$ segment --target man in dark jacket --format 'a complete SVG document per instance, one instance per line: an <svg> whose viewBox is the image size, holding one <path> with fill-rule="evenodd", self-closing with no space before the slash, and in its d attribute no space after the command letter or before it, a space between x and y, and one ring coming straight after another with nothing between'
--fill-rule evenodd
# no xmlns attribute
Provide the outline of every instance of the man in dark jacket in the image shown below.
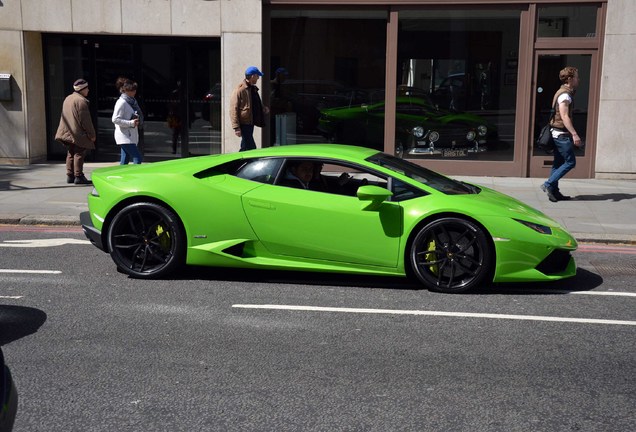
<svg viewBox="0 0 636 432"><path fill-rule="evenodd" d="M83 172L84 160L86 153L91 149L95 148L96 135L90 114L87 96L89 92L88 83L83 79L79 79L75 81L73 86L74 92L64 99L61 117L55 140L62 143L67 149L66 165L67 183L82 184L90 184L91 182L85 176Z"/></svg>
<svg viewBox="0 0 636 432"><path fill-rule="evenodd" d="M268 107L263 106L256 84L263 74L256 66L249 66L245 72L245 79L236 87L231 96L230 103L230 114L231 124L236 136L241 138L240 151L255 149L256 145L253 136L255 126L262 127L264 123L264 118L269 112Z"/></svg>

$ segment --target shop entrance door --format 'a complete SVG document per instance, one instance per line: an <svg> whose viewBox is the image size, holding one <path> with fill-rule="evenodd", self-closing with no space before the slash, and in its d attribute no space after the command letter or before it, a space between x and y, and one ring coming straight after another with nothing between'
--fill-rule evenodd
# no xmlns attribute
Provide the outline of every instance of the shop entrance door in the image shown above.
<svg viewBox="0 0 636 432"><path fill-rule="evenodd" d="M535 65L533 85L533 110L531 147L529 162L529 177L544 178L549 178L552 165L553 157L534 147L535 138L548 120L550 113L553 96L560 86L559 71L568 65L578 68L580 79L579 87L574 97L572 114L574 126L581 138L584 146L575 150L576 156L576 167L566 175L570 178L589 178L593 176L593 156L595 152L595 127L593 121L595 117L597 102L596 92L590 92L590 86L591 77L597 76L593 67L596 63L595 52L577 52L567 53L561 52L537 51Z"/></svg>

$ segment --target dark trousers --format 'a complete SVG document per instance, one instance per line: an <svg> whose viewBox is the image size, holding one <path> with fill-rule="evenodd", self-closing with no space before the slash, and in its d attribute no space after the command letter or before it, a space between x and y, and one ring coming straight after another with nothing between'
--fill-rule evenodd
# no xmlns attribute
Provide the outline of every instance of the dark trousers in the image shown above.
<svg viewBox="0 0 636 432"><path fill-rule="evenodd" d="M241 136L240 151L244 151L256 149L256 144L253 137L254 129L254 125L245 125L241 124L240 127L241 132Z"/></svg>
<svg viewBox="0 0 636 432"><path fill-rule="evenodd" d="M78 177L83 175L83 168L85 156L88 150L88 149L74 145L75 144L65 143L65 146L67 150L66 165L66 172L68 177L73 176Z"/></svg>

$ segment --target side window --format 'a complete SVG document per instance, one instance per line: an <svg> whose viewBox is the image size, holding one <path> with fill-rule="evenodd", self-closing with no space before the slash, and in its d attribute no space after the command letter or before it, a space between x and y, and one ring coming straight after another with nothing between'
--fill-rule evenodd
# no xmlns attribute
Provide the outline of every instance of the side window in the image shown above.
<svg viewBox="0 0 636 432"><path fill-rule="evenodd" d="M376 174L363 169L360 167L344 165L329 163L325 163L321 171L321 175L324 181L329 187L330 193L352 196L356 196L357 191L360 186L369 185L375 185L380 187L387 188L388 183L386 178L381 177Z"/></svg>
<svg viewBox="0 0 636 432"><path fill-rule="evenodd" d="M289 159L276 183L281 186L290 187L340 195L355 196L359 187L366 185L375 185L385 188L389 186L386 178L358 166L342 164L327 160L311 159Z"/></svg>
<svg viewBox="0 0 636 432"><path fill-rule="evenodd" d="M256 159L247 161L233 174L237 177L262 183L273 184L274 181L282 163L282 159L273 158L269 159Z"/></svg>
<svg viewBox="0 0 636 432"><path fill-rule="evenodd" d="M427 195L428 193L424 191L407 184L397 179L393 178L391 184L391 191L393 195L391 200L396 202L403 201Z"/></svg>

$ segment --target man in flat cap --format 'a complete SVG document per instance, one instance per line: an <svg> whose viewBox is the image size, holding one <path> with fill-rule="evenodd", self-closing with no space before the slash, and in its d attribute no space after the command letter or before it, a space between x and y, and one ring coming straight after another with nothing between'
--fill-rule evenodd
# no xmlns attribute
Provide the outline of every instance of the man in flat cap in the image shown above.
<svg viewBox="0 0 636 432"><path fill-rule="evenodd" d="M83 79L79 79L74 82L73 86L74 92L64 99L61 117L55 140L62 143L67 149L66 165L67 183L81 184L91 184L90 180L86 178L83 171L84 159L87 152L95 147L96 135L90 114L87 96L89 92L88 82Z"/></svg>
<svg viewBox="0 0 636 432"><path fill-rule="evenodd" d="M232 127L236 136L241 138L240 151L256 149L256 144L253 137L254 126L262 127L264 123L265 117L269 112L269 108L263 105L256 84L263 74L256 66L249 66L245 72L245 78L234 90L231 96L230 103L230 116Z"/></svg>

